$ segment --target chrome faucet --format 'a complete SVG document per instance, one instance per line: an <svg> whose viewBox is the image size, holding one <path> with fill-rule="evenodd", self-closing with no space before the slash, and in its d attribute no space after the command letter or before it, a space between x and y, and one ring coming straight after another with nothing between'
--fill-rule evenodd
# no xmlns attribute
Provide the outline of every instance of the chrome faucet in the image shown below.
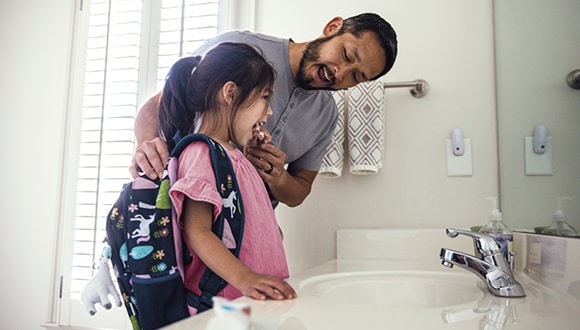
<svg viewBox="0 0 580 330"><path fill-rule="evenodd" d="M475 250L475 256L445 248L441 249L440 256L442 265L451 268L455 265L470 271L483 280L491 293L497 296L504 297L524 297L525 293L520 283L514 277L512 272L514 255L510 253L510 262L504 255L502 249L498 242L491 236L464 230L452 229L447 228L446 235L452 238L456 237L460 234L473 238Z"/></svg>

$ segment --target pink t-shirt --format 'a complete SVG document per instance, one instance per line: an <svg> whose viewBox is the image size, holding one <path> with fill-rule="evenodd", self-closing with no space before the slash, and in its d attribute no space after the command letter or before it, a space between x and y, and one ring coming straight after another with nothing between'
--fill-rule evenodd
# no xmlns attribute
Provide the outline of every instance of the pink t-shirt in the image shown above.
<svg viewBox="0 0 580 330"><path fill-rule="evenodd" d="M239 259L254 272L284 278L289 276L288 267L280 233L272 206L263 182L253 165L246 159L241 151L235 148L227 151L233 167L242 197L245 219L244 231ZM216 188L216 181L209 155L209 146L204 142L192 142L182 153L179 159L178 174L178 179L171 188L170 195L182 229L183 225L181 217L184 200L186 196L194 200L207 202L214 206L214 222L221 211L223 201ZM187 268L185 274L185 285L187 289L199 295L198 283L206 267L190 248L194 260ZM241 297L241 292L229 284L217 295L230 299ZM235 242L224 235L223 242L228 247Z"/></svg>

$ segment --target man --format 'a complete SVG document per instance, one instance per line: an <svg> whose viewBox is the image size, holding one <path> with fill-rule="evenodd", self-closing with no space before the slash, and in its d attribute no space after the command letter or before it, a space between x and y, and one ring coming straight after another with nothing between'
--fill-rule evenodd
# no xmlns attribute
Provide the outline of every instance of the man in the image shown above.
<svg viewBox="0 0 580 330"><path fill-rule="evenodd" d="M388 22L376 14L366 13L344 19L336 16L323 27L322 36L309 42L296 43L290 39L282 39L246 31L232 31L221 34L207 41L194 55L202 54L220 42L241 42L251 44L258 48L267 60L272 63L277 73L275 90L271 103L273 114L264 127L267 132L265 142L257 147L246 148L245 152L266 184L273 200L274 208L279 200L291 207L300 205L309 194L336 125L338 116L335 103L329 91L349 88L359 83L376 79L387 73L393 66L397 53L396 33ZM135 124L135 129L138 146L130 170L135 178L141 170L149 177L161 176L168 154L165 142L159 138L158 108L161 94L159 93L148 101L139 112Z"/></svg>

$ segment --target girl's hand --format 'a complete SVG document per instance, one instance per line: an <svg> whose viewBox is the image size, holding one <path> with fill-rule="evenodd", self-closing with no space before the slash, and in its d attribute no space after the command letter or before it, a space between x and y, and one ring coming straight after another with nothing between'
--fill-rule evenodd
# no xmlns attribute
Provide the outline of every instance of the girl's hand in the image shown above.
<svg viewBox="0 0 580 330"><path fill-rule="evenodd" d="M209 203L193 200L187 197L184 202L184 213L183 211L185 233L192 250L196 253L205 265L246 296L259 300L271 299L278 300L292 299L296 297L296 292L288 283L278 277L256 273L247 267L226 248L221 239L212 232L211 228L213 216L213 205Z"/></svg>
<svg viewBox="0 0 580 330"><path fill-rule="evenodd" d="M255 272L250 272L241 282L239 289L245 297L247 296L257 300L264 300L268 299L279 300L294 299L297 295L294 289L285 281L279 278L273 276L254 273Z"/></svg>

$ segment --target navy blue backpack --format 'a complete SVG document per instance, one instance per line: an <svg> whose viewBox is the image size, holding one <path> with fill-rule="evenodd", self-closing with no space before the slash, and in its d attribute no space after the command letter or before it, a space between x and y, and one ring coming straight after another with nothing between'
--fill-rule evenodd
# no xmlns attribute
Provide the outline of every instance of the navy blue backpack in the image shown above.
<svg viewBox="0 0 580 330"><path fill-rule="evenodd" d="M226 286L227 282L207 268L199 284L202 294L198 296L186 290L183 283L184 266L192 260L182 239L180 229L168 194L170 186L177 176L177 161L183 149L193 141L203 141L208 144L218 189L223 199L233 203L224 203L219 219L212 225L212 231L221 239L225 220L229 224L236 242L235 248L229 250L239 258L244 225L243 206L237 182L229 157L221 145L205 135L199 134L191 134L180 139L171 153L170 161L161 180L152 180L143 175L133 181L125 184L119 197L108 214L106 227L107 235L106 240L111 248L111 260L126 309L134 329L156 329L190 316L187 305L194 307L200 312L212 307L212 298Z"/></svg>

